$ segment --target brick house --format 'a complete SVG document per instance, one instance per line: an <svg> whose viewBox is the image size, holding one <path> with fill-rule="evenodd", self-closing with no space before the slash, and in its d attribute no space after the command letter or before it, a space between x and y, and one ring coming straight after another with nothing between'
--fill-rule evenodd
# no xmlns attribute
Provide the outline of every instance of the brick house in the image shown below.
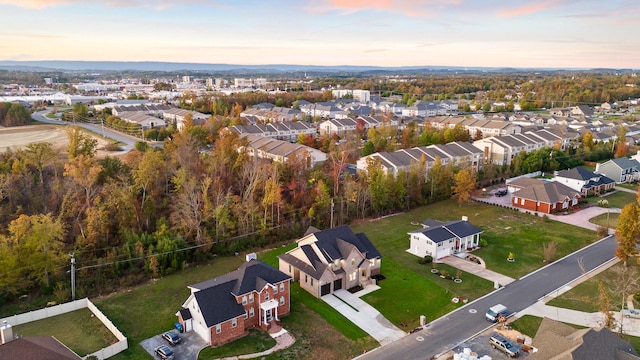
<svg viewBox="0 0 640 360"><path fill-rule="evenodd" d="M580 201L581 197L581 193L563 184L553 181L546 181L538 179L526 179L528 184L520 189L518 186L518 180L526 180L524 179L519 179L510 183L508 188L517 190L512 195L511 202L512 206L531 211L549 214L555 211L559 211L566 210L577 205Z"/></svg>
<svg viewBox="0 0 640 360"><path fill-rule="evenodd" d="M319 298L340 289L348 289L358 286L364 287L377 282L372 276L380 274L381 255L364 233L354 234L347 225L321 231L312 227L307 232L301 239L297 240L299 246L279 256L279 268L282 272L290 275L294 281L298 281L301 287L313 295Z"/></svg>
<svg viewBox="0 0 640 360"><path fill-rule="evenodd" d="M183 305L183 309L176 314L185 331L194 331L209 345L213 347L221 345L246 335L249 328L260 328L267 331L273 326L279 326L281 317L290 313L290 276L256 259L251 259L236 270L216 278L188 286L191 293Z"/></svg>

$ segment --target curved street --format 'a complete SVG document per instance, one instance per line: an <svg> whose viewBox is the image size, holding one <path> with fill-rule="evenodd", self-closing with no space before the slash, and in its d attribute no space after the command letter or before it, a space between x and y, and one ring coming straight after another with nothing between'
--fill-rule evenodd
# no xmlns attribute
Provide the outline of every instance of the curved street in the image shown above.
<svg viewBox="0 0 640 360"><path fill-rule="evenodd" d="M618 242L611 235L546 266L515 281L444 316L425 325L422 330L406 336L399 340L362 355L357 359L430 359L453 348L458 344L484 331L493 325L484 319L484 312L490 307L499 303L506 305L512 311L519 312L535 304L542 298L557 291L569 283L588 273L608 264L612 259Z"/></svg>

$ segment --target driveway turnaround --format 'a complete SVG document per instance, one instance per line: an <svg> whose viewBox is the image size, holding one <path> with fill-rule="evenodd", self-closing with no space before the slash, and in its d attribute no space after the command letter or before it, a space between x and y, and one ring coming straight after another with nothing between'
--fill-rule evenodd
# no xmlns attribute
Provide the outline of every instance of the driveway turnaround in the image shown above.
<svg viewBox="0 0 640 360"><path fill-rule="evenodd" d="M378 341L381 345L385 345L404 337L406 333L394 325L383 316L374 308L359 298L359 297L373 290L380 289L376 286L369 286L358 293L352 294L344 289L338 290L331 294L323 296L322 299L348 319Z"/></svg>
<svg viewBox="0 0 640 360"><path fill-rule="evenodd" d="M438 261L442 262L456 268L493 282L498 284L501 286L505 286L509 284L515 280L515 279L487 269L482 266L472 262L460 258L454 255L450 255Z"/></svg>

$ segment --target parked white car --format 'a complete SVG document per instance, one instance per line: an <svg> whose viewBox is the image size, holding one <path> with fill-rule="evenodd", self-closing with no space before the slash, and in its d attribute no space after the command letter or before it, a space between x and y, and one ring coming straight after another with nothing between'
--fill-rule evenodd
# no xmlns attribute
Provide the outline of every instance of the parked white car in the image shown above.
<svg viewBox="0 0 640 360"><path fill-rule="evenodd" d="M629 318L640 318L640 310L636 309L624 309L620 312L626 317Z"/></svg>

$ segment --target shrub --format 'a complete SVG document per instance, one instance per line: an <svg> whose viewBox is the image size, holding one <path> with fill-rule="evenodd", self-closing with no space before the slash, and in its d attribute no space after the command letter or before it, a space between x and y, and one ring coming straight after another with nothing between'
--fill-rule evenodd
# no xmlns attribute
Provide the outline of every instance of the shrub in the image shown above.
<svg viewBox="0 0 640 360"><path fill-rule="evenodd" d="M136 141L135 145L134 145L136 149L137 150L142 152L146 151L149 147L149 146L146 142L140 141Z"/></svg>
<svg viewBox="0 0 640 360"><path fill-rule="evenodd" d="M113 142L106 145L105 144L104 150L107 151L113 152L114 151L120 151L123 149L119 146L114 142Z"/></svg>
<svg viewBox="0 0 640 360"><path fill-rule="evenodd" d="M421 260L421 263L424 264L428 264L433 262L433 257L429 255L425 255Z"/></svg>
<svg viewBox="0 0 640 360"><path fill-rule="evenodd" d="M480 239L479 242L479 246L481 247L485 247L489 244L488 243L486 239Z"/></svg>
<svg viewBox="0 0 640 360"><path fill-rule="evenodd" d="M596 229L596 231L597 235L601 238L608 236L608 228L604 226L598 225Z"/></svg>

